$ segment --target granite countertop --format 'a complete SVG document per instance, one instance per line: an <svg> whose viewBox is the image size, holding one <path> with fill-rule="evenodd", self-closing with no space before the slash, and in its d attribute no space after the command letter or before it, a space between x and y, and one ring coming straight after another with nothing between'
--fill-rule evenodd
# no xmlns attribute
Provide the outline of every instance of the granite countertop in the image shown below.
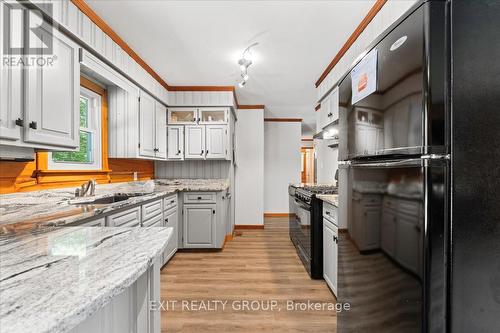
<svg viewBox="0 0 500 333"><path fill-rule="evenodd" d="M229 182L225 179L159 179L155 180L107 184L100 184L96 186L96 195L90 199L112 196L117 193L131 194L136 195L126 200L109 204L88 204L89 197L75 199L74 194L75 187L9 194L0 196L0 234L19 232L25 230L66 225L101 215L103 216L115 210L139 204L145 201L151 200L181 191L222 191L229 188Z"/></svg>
<svg viewBox="0 0 500 333"><path fill-rule="evenodd" d="M317 198L323 201L333 205L337 207L339 207L338 196L337 194L319 194L315 196L317 197Z"/></svg>
<svg viewBox="0 0 500 333"><path fill-rule="evenodd" d="M0 235L0 326L2 331L27 333L32 332L65 332L76 326L105 305L113 298L135 282L151 265L156 257L163 251L171 235L172 228L154 227L136 228L110 227L71 227L48 231L48 229L20 235Z"/></svg>

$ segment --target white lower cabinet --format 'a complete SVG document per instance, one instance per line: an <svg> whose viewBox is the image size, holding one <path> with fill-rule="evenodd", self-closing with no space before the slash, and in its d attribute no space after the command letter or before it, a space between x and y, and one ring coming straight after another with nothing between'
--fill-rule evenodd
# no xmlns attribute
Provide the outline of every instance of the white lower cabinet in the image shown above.
<svg viewBox="0 0 500 333"><path fill-rule="evenodd" d="M141 208L140 206L129 209L110 215L106 217L106 226L115 227L133 227L141 225Z"/></svg>
<svg viewBox="0 0 500 333"><path fill-rule="evenodd" d="M357 246L360 251L372 250L380 248L380 223L382 207L381 199L381 195L377 194L365 194L354 191L353 196L354 213L353 220L353 238Z"/></svg>
<svg viewBox="0 0 500 333"><path fill-rule="evenodd" d="M337 284L338 262L338 227L333 223L333 219L324 216L323 221L323 276L326 282L336 297L337 295Z"/></svg>
<svg viewBox="0 0 500 333"><path fill-rule="evenodd" d="M178 212L177 207L164 212L164 216L163 227L173 227L172 235L168 244L164 251L163 256L163 264L167 263L173 256L176 252L178 248Z"/></svg>
<svg viewBox="0 0 500 333"><path fill-rule="evenodd" d="M183 248L212 248L216 247L216 204L185 204L183 208Z"/></svg>
<svg viewBox="0 0 500 333"><path fill-rule="evenodd" d="M106 225L105 221L107 220L103 217L104 218L100 218L90 221L86 222L78 226L87 227L103 227Z"/></svg>

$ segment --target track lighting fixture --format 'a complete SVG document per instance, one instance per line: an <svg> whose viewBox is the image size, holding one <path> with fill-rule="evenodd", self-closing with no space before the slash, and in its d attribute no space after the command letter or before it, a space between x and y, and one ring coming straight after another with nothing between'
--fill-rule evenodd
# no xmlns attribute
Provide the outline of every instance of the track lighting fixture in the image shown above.
<svg viewBox="0 0 500 333"><path fill-rule="evenodd" d="M252 57L251 48L257 45L258 45L257 41L246 48L243 52L242 57L238 60L238 64L242 73L241 74L242 81L239 83L239 87L242 88L244 87L249 78L248 72L248 68L253 64Z"/></svg>

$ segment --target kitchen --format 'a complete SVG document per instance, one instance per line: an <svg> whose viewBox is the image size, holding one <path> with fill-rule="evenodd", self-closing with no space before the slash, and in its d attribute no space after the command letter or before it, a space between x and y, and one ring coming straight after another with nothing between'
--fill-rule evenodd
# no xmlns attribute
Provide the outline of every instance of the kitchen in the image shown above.
<svg viewBox="0 0 500 333"><path fill-rule="evenodd" d="M500 68L490 55L500 54L497 18L500 10L499 2L387 0L333 1L123 1L69 0L36 2L1 0L0 143L0 332L246 332L251 331L306 332L496 332L499 326L500 296L498 178L499 147L495 146L500 102L497 91Z"/></svg>

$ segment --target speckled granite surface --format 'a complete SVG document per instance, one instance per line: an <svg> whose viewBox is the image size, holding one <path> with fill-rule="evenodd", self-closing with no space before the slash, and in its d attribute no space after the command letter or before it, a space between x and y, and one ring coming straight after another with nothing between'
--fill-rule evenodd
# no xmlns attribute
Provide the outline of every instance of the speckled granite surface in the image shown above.
<svg viewBox="0 0 500 333"><path fill-rule="evenodd" d="M1 332L45 333L65 332L76 326L105 305L114 297L131 285L150 267L154 260L164 249L171 235L172 228L154 227L147 228L71 227L50 231L45 230L19 235L0 235L0 328Z"/></svg>
<svg viewBox="0 0 500 333"><path fill-rule="evenodd" d="M338 195L334 194L333 195L327 194L320 194L316 195L317 198L323 201L333 205L337 207L339 206L338 197Z"/></svg>
<svg viewBox="0 0 500 333"><path fill-rule="evenodd" d="M68 188L0 195L0 234L11 233L25 230L66 225L101 215L106 215L118 209L139 204L143 202L181 191L224 191L230 186L227 179L161 179L157 180L96 185L96 196L91 198L74 199L74 187ZM117 193L137 195L126 200L110 204L88 204L88 201L97 198L112 196Z"/></svg>

